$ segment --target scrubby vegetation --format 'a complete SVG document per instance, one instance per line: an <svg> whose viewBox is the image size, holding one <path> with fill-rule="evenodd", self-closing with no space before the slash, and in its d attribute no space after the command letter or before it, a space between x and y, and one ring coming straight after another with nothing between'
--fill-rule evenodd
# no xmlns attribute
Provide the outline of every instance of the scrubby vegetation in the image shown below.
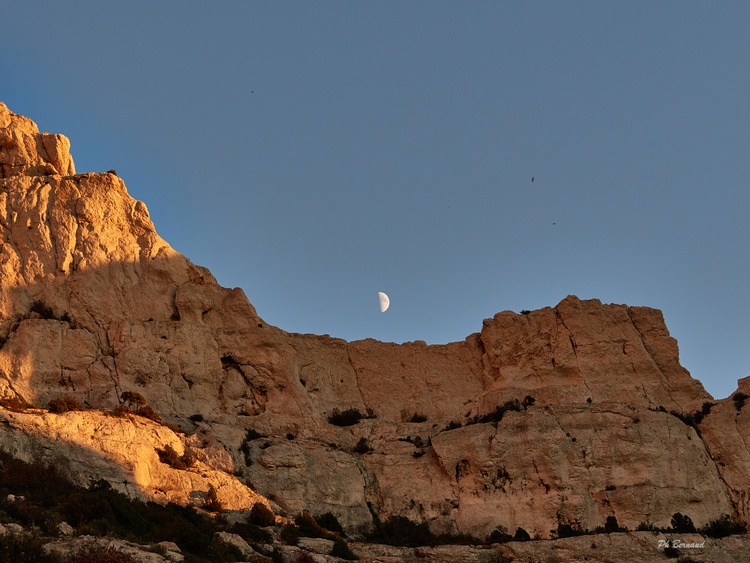
<svg viewBox="0 0 750 563"><path fill-rule="evenodd" d="M742 408L746 400L749 398L747 394L741 392L737 392L732 396L733 402L734 400L736 410L739 412Z"/></svg>
<svg viewBox="0 0 750 563"><path fill-rule="evenodd" d="M77 533L118 538L146 545L167 541L176 542L185 556L186 563L237 561L239 556L231 547L215 543L214 536L219 530L237 534L256 547L273 541L272 533L262 528L272 525L275 519L273 513L262 503L255 504L246 521L230 525L220 516L211 518L191 507L135 501L116 491L104 480L87 487L76 486L54 469L38 463L28 464L0 452L0 522L18 522L27 529L36 529L40 535L56 535L58 523L66 521ZM374 528L368 536L367 541L407 547L467 544L475 545L530 540L529 534L519 527L513 536L501 525L483 540L467 535L433 535L426 522L418 523L401 516L392 516L383 522L374 515ZM0 562L71 563L77 562L104 563L129 563L119 552L94 552L78 554L76 559L63 560L41 551L42 541L33 535L17 536L10 534L0 538ZM302 537L319 537L334 541L334 556L346 559L356 558L347 545L343 528L332 513L315 516L303 511L289 524L282 528L280 537L293 546ZM558 518L558 527L552 532L559 537L625 531L611 515L603 526L591 531L584 530L577 521L568 521ZM718 538L746 532L746 528L725 515L697 531L706 536ZM683 533L697 530L688 516L675 512L670 528L657 530L653 525L640 524L638 530ZM203 508L219 512L221 508L214 488L208 495Z"/></svg>
<svg viewBox="0 0 750 563"><path fill-rule="evenodd" d="M63 521L74 527L76 533L118 538L147 545L165 541L177 543L186 558L186 563L233 561L238 559L214 543L214 534L220 530L238 534L251 544L268 543L272 540L271 534L248 522L229 525L220 518L212 518L200 513L195 509L174 504L162 505L156 503L135 501L112 489L108 483L101 481L86 488L75 485L53 468L37 463L28 464L0 452L0 515L4 522L14 521L27 528L36 527L42 535L57 535L56 525ZM33 536L22 537L7 535L0 537L0 563L58 563L59 559L41 553L41 542ZM113 562L125 563L125 559L105 560Z"/></svg>
<svg viewBox="0 0 750 563"><path fill-rule="evenodd" d="M705 416L708 415L714 403L710 402L704 402L701 409L696 411L693 413L683 413L676 411L671 411L668 413L678 418L685 424L694 428L700 437L700 430L699 426ZM663 406L658 409L665 413L666 411Z"/></svg>
<svg viewBox="0 0 750 563"><path fill-rule="evenodd" d="M44 543L41 539L35 536L23 536L7 534L0 536L0 563L62 563L62 561L58 556L47 553L43 548Z"/></svg>
<svg viewBox="0 0 750 563"><path fill-rule="evenodd" d="M128 554L120 552L112 548L98 547L92 547L82 551L75 555L71 563L138 563L138 561Z"/></svg>
<svg viewBox="0 0 750 563"><path fill-rule="evenodd" d="M51 319L55 319L55 317L53 309L47 305L44 301L40 300L34 300L30 307L30 312L39 314L42 318L50 320Z"/></svg>
<svg viewBox="0 0 750 563"><path fill-rule="evenodd" d="M315 517L315 519L320 526L329 532L336 534L338 534L342 537L346 537L343 528L334 514L329 512Z"/></svg>
<svg viewBox="0 0 750 563"><path fill-rule="evenodd" d="M427 416L423 414L419 413L414 413L414 414L409 421L413 423L421 423L427 421Z"/></svg>
<svg viewBox="0 0 750 563"><path fill-rule="evenodd" d="M362 419L367 417L354 408L351 408L344 411L339 411L339 409L335 408L328 418L330 424L342 427L351 426L358 423Z"/></svg>
<svg viewBox="0 0 750 563"><path fill-rule="evenodd" d="M218 494L216 488L212 485L211 485L204 500L203 505L205 509L211 512L219 513L223 511L223 507L221 503L218 499Z"/></svg>
<svg viewBox="0 0 750 563"><path fill-rule="evenodd" d="M747 533L747 527L744 525L733 520L728 514L725 514L717 520L712 521L701 529L700 532L705 535L712 538L722 538L732 535Z"/></svg>
<svg viewBox="0 0 750 563"><path fill-rule="evenodd" d="M55 315L54 310L42 300L38 299L33 301L30 307L29 315L34 312L46 320L56 320L68 323L72 328L76 328L76 323L66 311L60 315Z"/></svg>
<svg viewBox="0 0 750 563"><path fill-rule="evenodd" d="M492 423L496 425L501 421L505 414L510 411L520 412L523 408L524 412L530 407L534 405L535 401L534 397L527 395L521 402L517 399L508 400L502 405L498 405L493 412L482 415L476 415L468 419L463 426L460 422L452 421L444 428L444 432L470 425L484 423Z"/></svg>
<svg viewBox="0 0 750 563"><path fill-rule="evenodd" d="M674 533L693 533L697 531L692 521L689 516L684 515L680 513L675 513L671 520L671 527L670 531Z"/></svg>
<svg viewBox="0 0 750 563"><path fill-rule="evenodd" d="M156 449L161 462L179 470L185 470L191 467L195 464L196 459L194 454L190 448L185 448L184 454L180 455L168 444L167 444L164 449Z"/></svg>
<svg viewBox="0 0 750 563"><path fill-rule="evenodd" d="M275 521L275 517L272 511L265 505L259 502L253 505L248 519L249 523L256 526L265 527L273 525Z"/></svg>
<svg viewBox="0 0 750 563"><path fill-rule="evenodd" d="M443 545L479 545L483 543L480 539L466 534L446 534L436 535L431 532L426 522L416 523L403 516L390 516L384 523L375 515L374 520L374 528L367 537L367 541L397 546L413 547Z"/></svg>
<svg viewBox="0 0 750 563"><path fill-rule="evenodd" d="M82 406L73 398L67 395L63 397L58 397L49 402L48 407L49 412L56 413L63 413L71 411L77 411L84 410Z"/></svg>
<svg viewBox="0 0 750 563"><path fill-rule="evenodd" d="M366 438L362 437L357 443L353 449L354 453L358 453L363 455L372 451L372 448L370 447Z"/></svg>
<svg viewBox="0 0 750 563"><path fill-rule="evenodd" d="M301 537L322 538L334 541L332 555L347 560L357 560L358 558L350 549L345 541L342 527L333 514L327 513L316 518L304 511L295 517L293 525L288 524L282 527L280 534L282 540L289 545L296 545Z"/></svg>
<svg viewBox="0 0 750 563"><path fill-rule="evenodd" d="M114 409L113 414L120 416L127 414L134 414L151 420L160 424L165 424L161 418L146 402L145 398L140 394L136 392L127 391L122 393L121 398L122 403Z"/></svg>
<svg viewBox="0 0 750 563"><path fill-rule="evenodd" d="M494 412L483 415L478 415L470 419L466 424L487 423L491 422L496 423L501 421L506 412L513 411L518 412L522 409L521 404L516 398L505 402L502 406L497 406Z"/></svg>
<svg viewBox="0 0 750 563"><path fill-rule="evenodd" d="M578 536L583 535L587 533L587 531L581 527L579 521L565 522L559 521L556 529L551 532L556 534L558 538L562 538Z"/></svg>
<svg viewBox="0 0 750 563"><path fill-rule="evenodd" d="M15 412L22 412L29 408L34 407L19 395L14 397L6 397L0 398L0 406L8 410Z"/></svg>

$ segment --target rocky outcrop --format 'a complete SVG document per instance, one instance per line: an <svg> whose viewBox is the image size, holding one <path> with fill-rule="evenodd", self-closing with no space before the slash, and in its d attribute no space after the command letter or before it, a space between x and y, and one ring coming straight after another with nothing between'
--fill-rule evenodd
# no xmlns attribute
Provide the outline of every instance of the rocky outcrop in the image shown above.
<svg viewBox="0 0 750 563"><path fill-rule="evenodd" d="M171 502L202 507L211 486L216 490L218 500L226 511L243 511L257 503L269 505L266 499L246 486L232 475L231 467L226 467L211 454L210 442L199 432L188 437L163 425L139 416L129 415L117 416L96 411L70 412L58 414L41 411L11 412L0 410L0 449L24 461L39 461L60 468L79 485L86 486L102 479L109 482L114 489L144 501ZM180 457L188 450L196 458L190 467L178 469L161 460L158 453L170 448Z"/></svg>
<svg viewBox="0 0 750 563"><path fill-rule="evenodd" d="M0 178L15 176L74 175L75 171L73 160L69 152L70 148L70 142L64 135L44 133L40 134L36 125L31 119L10 112L4 104L0 101Z"/></svg>
<svg viewBox="0 0 750 563"><path fill-rule="evenodd" d="M287 333L261 320L241 289L221 288L207 269L194 265L157 235L145 205L129 196L121 179L111 173L75 174L65 137L38 133L35 124L0 105L0 343L0 397L22 399L39 407L64 394L95 410L112 410L125 390L139 393L165 420L184 429L185 437L143 421L126 422L90 412L60 415L37 411L7 414L0 430L0 447L23 456L69 463L72 474L88 466L134 495L187 502L210 485L233 491L232 506L249 508L260 497L241 488L248 483L280 513L333 513L354 533L370 527L373 516L403 515L429 523L433 531L485 535L500 526L546 537L563 521L593 530L611 516L632 529L642 522L666 527L675 511L689 515L698 526L728 513L748 522L749 454L741 417L731 400L719 401L701 421L692 416L713 400L679 363L678 348L658 310L568 297L555 306L523 314L506 311L484 321L479 332L461 342L427 346L423 341L398 344ZM209 477L166 471L153 451L167 444L200 446ZM363 417L347 426L334 424L333 413L350 411Z"/></svg>

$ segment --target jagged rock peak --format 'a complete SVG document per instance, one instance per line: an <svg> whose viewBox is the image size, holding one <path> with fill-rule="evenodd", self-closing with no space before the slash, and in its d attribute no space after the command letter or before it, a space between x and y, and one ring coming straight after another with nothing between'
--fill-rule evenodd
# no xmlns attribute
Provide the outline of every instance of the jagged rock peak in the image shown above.
<svg viewBox="0 0 750 563"><path fill-rule="evenodd" d="M73 159L70 153L70 142L66 136L60 134L40 133L37 126L31 119L11 112L4 103L0 102L0 179L18 175L35 176L58 175L66 176L76 174Z"/></svg>

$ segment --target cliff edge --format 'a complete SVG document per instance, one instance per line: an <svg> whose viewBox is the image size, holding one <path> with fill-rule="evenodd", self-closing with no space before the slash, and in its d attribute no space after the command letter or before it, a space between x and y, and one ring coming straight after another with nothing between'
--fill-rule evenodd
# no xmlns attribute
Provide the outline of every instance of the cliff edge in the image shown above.
<svg viewBox="0 0 750 563"><path fill-rule="evenodd" d="M0 448L18 457L58 463L83 482L103 478L134 497L187 503L203 497L212 484L234 510L250 509L254 502L266 502L279 514L332 512L350 532L367 530L375 516L399 515L428 523L433 531L484 536L500 526L545 538L561 523L575 523L586 530L602 526L610 515L632 530L641 523L665 527L674 513L682 512L700 526L725 514L749 523L750 456L744 403L730 399L715 402L679 363L678 348L658 310L568 297L555 306L523 314L500 312L462 342L429 346L422 342L396 344L367 340L349 342L331 337L288 333L261 320L241 289L221 288L207 269L195 265L158 236L144 203L130 197L122 180L113 173L76 174L66 137L38 132L36 124L0 105L0 398L39 407L18 412L0 409ZM123 392L138 393L171 428L135 418L111 419L105 414L121 404ZM155 452L169 443L178 451L194 447L202 467L184 470L162 468ZM67 395L91 410L57 414L45 410L50 401Z"/></svg>

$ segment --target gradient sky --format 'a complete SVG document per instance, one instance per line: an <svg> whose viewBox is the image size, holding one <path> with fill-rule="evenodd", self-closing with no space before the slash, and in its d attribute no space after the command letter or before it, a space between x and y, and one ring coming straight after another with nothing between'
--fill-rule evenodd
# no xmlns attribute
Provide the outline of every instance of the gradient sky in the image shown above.
<svg viewBox="0 0 750 563"><path fill-rule="evenodd" d="M265 321L291 332L308 332L345 338L442 343L464 339L498 311L552 307L567 295L662 309L671 334L679 341L682 364L718 399L733 393L737 379L750 375L750 257L748 220L750 163L750 2L737 2L379 1L124 2L28 0L3 4L0 40L0 98L13 111L33 118L41 130L68 135L78 172L117 170L132 196L145 202L160 235L195 263L208 267L222 286L242 288ZM390 310L380 314L377 291L390 295Z"/></svg>

